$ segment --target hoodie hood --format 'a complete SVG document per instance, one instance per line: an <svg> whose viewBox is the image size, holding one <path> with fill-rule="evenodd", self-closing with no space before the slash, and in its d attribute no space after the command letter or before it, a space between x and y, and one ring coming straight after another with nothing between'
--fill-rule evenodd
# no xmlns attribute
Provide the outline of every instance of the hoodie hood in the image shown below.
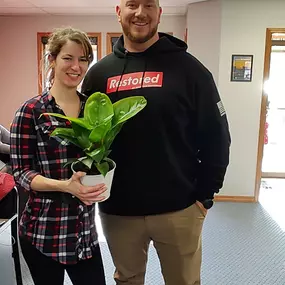
<svg viewBox="0 0 285 285"><path fill-rule="evenodd" d="M163 53L178 52L183 51L184 53L187 49L187 44L181 40L174 37L168 34L164 33L159 33L159 40L152 45L146 50L142 52L132 53L134 52L128 52L129 55L138 55L136 56L143 55L153 55L159 53ZM125 57L126 51L125 47L124 46L124 40L123 36L121 36L114 46L114 53L117 57L121 58Z"/></svg>

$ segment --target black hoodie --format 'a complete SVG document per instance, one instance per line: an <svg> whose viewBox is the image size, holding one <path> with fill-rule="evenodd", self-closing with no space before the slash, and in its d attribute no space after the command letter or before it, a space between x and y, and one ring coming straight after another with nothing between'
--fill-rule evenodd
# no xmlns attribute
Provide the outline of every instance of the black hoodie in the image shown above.
<svg viewBox="0 0 285 285"><path fill-rule="evenodd" d="M110 157L117 163L110 198L104 202L99 204L101 211L109 214L122 215L148 215L164 213L183 209L191 205L197 200L201 201L213 198L214 193L219 191L223 184L224 177L229 161L230 138L227 120L223 106L211 74L198 60L186 52L187 45L179 39L166 34L160 33L160 39L145 51L138 53L127 52L124 47L123 36L119 39L114 48L114 53L107 56L91 67L83 83L82 92L88 96L97 91L106 93L113 103L124 97L142 95L147 99L147 106L134 117L127 121L111 146L112 151Z"/></svg>

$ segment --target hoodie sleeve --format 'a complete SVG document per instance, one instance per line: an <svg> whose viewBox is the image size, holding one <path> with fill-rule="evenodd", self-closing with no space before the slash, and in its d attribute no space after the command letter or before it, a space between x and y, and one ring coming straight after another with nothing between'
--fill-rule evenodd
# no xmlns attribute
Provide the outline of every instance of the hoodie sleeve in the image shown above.
<svg viewBox="0 0 285 285"><path fill-rule="evenodd" d="M231 141L228 124L226 113L221 100L216 86L211 73L207 71L196 83L195 89L197 113L198 133L198 161L199 159L197 177L197 200L202 201L206 199L211 199L214 197L214 193L218 193L223 185L224 178L229 161L229 150Z"/></svg>

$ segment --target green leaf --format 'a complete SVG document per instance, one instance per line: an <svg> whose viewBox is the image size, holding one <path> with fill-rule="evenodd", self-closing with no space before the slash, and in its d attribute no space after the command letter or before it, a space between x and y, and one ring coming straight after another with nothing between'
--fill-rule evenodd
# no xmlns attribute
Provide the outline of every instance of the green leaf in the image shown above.
<svg viewBox="0 0 285 285"><path fill-rule="evenodd" d="M89 148L93 145L92 144L89 140L89 136L91 132L91 131L81 126L74 122L72 122L72 128L74 131L75 136L78 141L84 150L85 149Z"/></svg>
<svg viewBox="0 0 285 285"><path fill-rule="evenodd" d="M77 139L75 135L74 130L70 128L57 128L49 135L52 137L56 136L62 138L62 139L66 139L75 145L81 148L84 148Z"/></svg>
<svg viewBox="0 0 285 285"><path fill-rule="evenodd" d="M109 150L104 153L104 157L107 158L111 152L111 150Z"/></svg>
<svg viewBox="0 0 285 285"><path fill-rule="evenodd" d="M147 103L146 99L142 96L131 96L133 97L128 97L120 100L113 104L114 112L114 116L112 122L113 126L115 126L129 119L134 116L139 112L145 107Z"/></svg>
<svg viewBox="0 0 285 285"><path fill-rule="evenodd" d="M96 163L96 166L100 173L105 177L107 173L109 170L109 166L108 162L104 162L102 163Z"/></svg>
<svg viewBox="0 0 285 285"><path fill-rule="evenodd" d="M89 156L98 163L100 163L104 157L105 151L105 147L103 146L100 147L90 152L86 152L87 155Z"/></svg>
<svg viewBox="0 0 285 285"><path fill-rule="evenodd" d="M51 134L51 136L56 136L61 135L63 137L70 138L68 137L76 138L74 130L71 128L63 128L57 127Z"/></svg>
<svg viewBox="0 0 285 285"><path fill-rule="evenodd" d="M113 141L117 135L120 131L122 127L124 124L125 123L120 123L122 124L117 125L110 130L109 131L106 135L105 138L104 143L105 149L109 149Z"/></svg>
<svg viewBox="0 0 285 285"><path fill-rule="evenodd" d="M92 158L86 157L88 158L80 159L80 161L90 169L91 169L92 165L94 161Z"/></svg>
<svg viewBox="0 0 285 285"><path fill-rule="evenodd" d="M89 137L90 141L94 143L94 142L98 142L103 140L107 133L111 128L111 121L108 122L108 123L100 125L100 126L94 128Z"/></svg>
<svg viewBox="0 0 285 285"><path fill-rule="evenodd" d="M42 113L40 117L44 115L47 115L55 117L62 118L71 122L75 122L76 123L84 128L91 130L92 130L92 126L83 118L76 118L65 116L61 114L55 113Z"/></svg>
<svg viewBox="0 0 285 285"><path fill-rule="evenodd" d="M92 128L106 124L111 121L114 114L112 102L106 94L99 92L95 92L88 98L85 104L84 113L84 118L87 123L92 126Z"/></svg>

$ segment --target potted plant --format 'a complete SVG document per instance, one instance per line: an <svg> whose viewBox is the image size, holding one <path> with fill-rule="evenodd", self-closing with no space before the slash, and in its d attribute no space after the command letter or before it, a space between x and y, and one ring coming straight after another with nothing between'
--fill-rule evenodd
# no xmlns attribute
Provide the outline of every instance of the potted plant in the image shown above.
<svg viewBox="0 0 285 285"><path fill-rule="evenodd" d="M109 198L114 172L116 166L115 162L108 157L111 151L110 147L116 136L120 131L125 122L143 109L147 103L146 99L142 96L133 96L122 99L113 104L107 95L100 92L95 92L86 101L84 109L84 116L81 118L74 118L55 113L45 113L41 114L62 118L70 121L71 127L66 128L58 127L51 133L51 136L57 136L70 142L83 149L85 155L66 164L71 164L71 168L73 172L80 171L86 172L86 176L81 178L81 184L88 186L92 186L101 183L105 183L108 190L101 195L105 197L104 201Z"/></svg>

